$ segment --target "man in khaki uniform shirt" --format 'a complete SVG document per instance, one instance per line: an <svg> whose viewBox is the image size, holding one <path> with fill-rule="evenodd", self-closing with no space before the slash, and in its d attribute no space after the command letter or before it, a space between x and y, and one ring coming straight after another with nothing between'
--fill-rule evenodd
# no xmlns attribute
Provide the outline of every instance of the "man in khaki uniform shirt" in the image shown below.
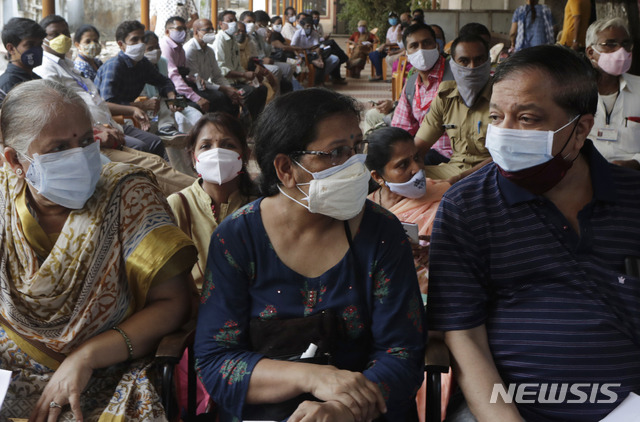
<svg viewBox="0 0 640 422"><path fill-rule="evenodd" d="M489 105L492 87L488 47L485 40L475 35L460 36L453 42L451 50L453 52L450 64L455 81L443 81L416 135L415 140L420 155L422 158L445 131L450 138L453 153L449 162L433 166L425 166L424 172L427 178L447 180L454 183L492 160L485 146L486 131L489 124Z"/></svg>

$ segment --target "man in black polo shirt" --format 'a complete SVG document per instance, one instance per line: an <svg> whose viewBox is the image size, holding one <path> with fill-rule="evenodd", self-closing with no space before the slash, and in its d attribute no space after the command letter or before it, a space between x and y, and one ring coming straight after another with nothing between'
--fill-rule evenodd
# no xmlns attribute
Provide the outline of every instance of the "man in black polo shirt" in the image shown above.
<svg viewBox="0 0 640 422"><path fill-rule="evenodd" d="M41 64L43 55L42 43L46 35L45 31L33 20L25 18L12 18L7 23L2 30L2 40L9 57L9 62L5 71L0 77L0 105L5 95L16 85L22 82L41 78L31 71Z"/></svg>
<svg viewBox="0 0 640 422"><path fill-rule="evenodd" d="M600 421L633 392L640 392L640 278L637 271L640 257L640 173L608 163L587 138L594 123L598 91L589 65L569 49L556 46L538 46L517 52L499 66L495 74L486 144L494 161L453 186L444 196L434 223L431 245L428 313L430 329L444 331L444 338L451 352L454 372L470 409L478 420L505 421Z"/></svg>

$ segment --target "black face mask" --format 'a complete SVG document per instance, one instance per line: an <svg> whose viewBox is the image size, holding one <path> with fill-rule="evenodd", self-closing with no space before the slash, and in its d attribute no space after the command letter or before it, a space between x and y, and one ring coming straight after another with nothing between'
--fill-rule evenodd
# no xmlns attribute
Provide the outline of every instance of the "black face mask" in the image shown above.
<svg viewBox="0 0 640 422"><path fill-rule="evenodd" d="M401 28L404 29L411 25L410 24L409 22L404 21L400 23Z"/></svg>
<svg viewBox="0 0 640 422"><path fill-rule="evenodd" d="M237 42L241 44L245 41L247 34L245 33L237 33L235 36Z"/></svg>

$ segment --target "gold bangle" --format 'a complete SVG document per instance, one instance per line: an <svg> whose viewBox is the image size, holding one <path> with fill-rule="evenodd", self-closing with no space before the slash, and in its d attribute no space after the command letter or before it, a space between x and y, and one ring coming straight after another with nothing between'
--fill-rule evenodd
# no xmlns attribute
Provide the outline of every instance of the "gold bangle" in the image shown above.
<svg viewBox="0 0 640 422"><path fill-rule="evenodd" d="M134 355L133 352L133 347L131 342L129 338L125 332L120 328L117 326L115 326L111 329L115 330L121 334L125 341L128 351L128 361L133 360Z"/></svg>

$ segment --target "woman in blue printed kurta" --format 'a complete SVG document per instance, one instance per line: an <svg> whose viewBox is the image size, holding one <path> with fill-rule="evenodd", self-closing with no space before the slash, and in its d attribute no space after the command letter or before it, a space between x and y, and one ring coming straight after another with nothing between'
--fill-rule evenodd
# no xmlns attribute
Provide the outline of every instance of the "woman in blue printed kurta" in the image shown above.
<svg viewBox="0 0 640 422"><path fill-rule="evenodd" d="M405 421L415 412L414 395L421 382L424 340L423 311L409 243L397 219L382 208L362 198L356 210L357 215L338 218L307 211L302 195L304 169L320 170L357 162L359 154L352 153L362 136L358 127L357 110L350 99L327 90L306 90L289 94L273 101L258 123L256 153L263 172L261 187L267 197L248 204L222 223L212 237L201 301L195 348L198 371L205 385L223 411L222 420L241 419L244 405L279 402L306 393L313 393L321 402L301 404L289 420L294 421L305 415L329 415L332 421L351 421L376 417L381 410L385 421ZM313 315L331 308L343 323L346 335L334 352L334 367L271 360L251 350L248 333L250 318L287 319ZM333 238L329 246L320 234L305 262L300 261L305 238L317 228ZM313 155L294 152L325 151L342 143L348 146L332 156ZM286 137L278 135L279 125L268 124L276 118L299 144L287 145ZM352 247L347 242L344 225L346 219L353 234ZM341 383L353 398L339 393ZM293 233L294 240L282 243L287 233Z"/></svg>

